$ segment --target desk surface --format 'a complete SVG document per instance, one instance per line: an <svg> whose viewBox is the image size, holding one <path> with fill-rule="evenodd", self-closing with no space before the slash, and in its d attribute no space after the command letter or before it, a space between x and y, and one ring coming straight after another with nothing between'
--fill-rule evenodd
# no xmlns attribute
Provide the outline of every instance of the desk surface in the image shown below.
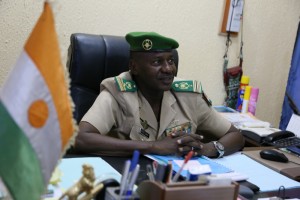
<svg viewBox="0 0 300 200"><path fill-rule="evenodd" d="M245 151L244 154L255 160L260 163L284 175L288 177L297 181L300 181L300 158L294 155L277 150L278 151L285 154L287 158L288 158L290 162L286 163L277 162L263 159L260 156L260 150L255 150L251 151Z"/></svg>
<svg viewBox="0 0 300 200"><path fill-rule="evenodd" d="M122 173L123 167L124 164L126 160L131 159L131 157L115 157L105 156L101 156L101 158L111 165L114 168L120 173ZM141 170L137 179L137 184L145 180L148 180L146 169L147 164L152 164L152 160L146 157L142 156L141 155L139 163L141 167ZM297 189L289 189L285 191L286 196L293 197L293 198L298 197L299 199L300 195L300 188L295 188ZM272 192L263 193L259 193L255 196L262 197L270 197L276 195L277 195L278 191L274 191ZM89 155L68 155L65 157L78 157L91 156ZM259 148L257 147L251 148L247 147L249 148L245 148L246 151L252 150L256 150ZM269 148L271 147L267 147L265 148ZM245 185L242 183L241 183L241 184ZM96 157L98 156L93 156Z"/></svg>

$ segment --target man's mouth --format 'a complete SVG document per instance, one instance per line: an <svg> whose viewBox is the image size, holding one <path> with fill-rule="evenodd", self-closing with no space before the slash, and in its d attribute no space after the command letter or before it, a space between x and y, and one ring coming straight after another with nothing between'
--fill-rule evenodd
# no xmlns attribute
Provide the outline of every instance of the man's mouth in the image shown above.
<svg viewBox="0 0 300 200"><path fill-rule="evenodd" d="M169 84L173 82L174 76L162 76L164 77L159 77L159 80L163 82L165 84Z"/></svg>

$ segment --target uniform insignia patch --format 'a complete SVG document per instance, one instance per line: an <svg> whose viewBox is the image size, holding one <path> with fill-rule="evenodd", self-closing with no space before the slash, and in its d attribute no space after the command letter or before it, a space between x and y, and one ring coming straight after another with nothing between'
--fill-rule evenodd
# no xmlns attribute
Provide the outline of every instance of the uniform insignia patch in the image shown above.
<svg viewBox="0 0 300 200"><path fill-rule="evenodd" d="M115 80L118 87L119 91L126 92L133 92L137 91L137 89L136 85L134 81L126 80L116 76L117 77L114 77Z"/></svg>
<svg viewBox="0 0 300 200"><path fill-rule="evenodd" d="M202 98L204 99L208 106L211 106L212 104L211 100L207 97L202 88L201 82L193 80L185 80L183 81L174 81L172 85L172 89L177 92L190 92L202 94Z"/></svg>
<svg viewBox="0 0 300 200"><path fill-rule="evenodd" d="M180 92L187 92L202 93L202 86L200 82L193 80L184 80L182 81L174 81L172 85L172 89L175 91Z"/></svg>

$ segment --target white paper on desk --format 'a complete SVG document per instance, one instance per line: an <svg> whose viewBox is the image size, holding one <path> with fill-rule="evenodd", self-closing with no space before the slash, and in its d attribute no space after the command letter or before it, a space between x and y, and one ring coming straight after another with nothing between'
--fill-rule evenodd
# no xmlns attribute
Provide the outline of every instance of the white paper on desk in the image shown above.
<svg viewBox="0 0 300 200"><path fill-rule="evenodd" d="M298 136L296 137L300 137L300 116L293 114L291 117L291 118L286 129L287 130L292 132L296 135Z"/></svg>
<svg viewBox="0 0 300 200"><path fill-rule="evenodd" d="M197 168L197 167L201 168L202 165L201 164L198 160L191 160L187 162L184 167L183 170L187 170L191 168ZM184 161L185 160L176 160L172 161L174 162L180 167L183 165Z"/></svg>
<svg viewBox="0 0 300 200"><path fill-rule="evenodd" d="M249 157L245 155L240 152L234 154L217 159L215 161L229 167L235 171L240 173L245 174L249 177L248 181L258 186L261 192L273 191L277 191L281 185L287 189L294 188L300 188L300 182L295 181L269 168L257 162Z"/></svg>

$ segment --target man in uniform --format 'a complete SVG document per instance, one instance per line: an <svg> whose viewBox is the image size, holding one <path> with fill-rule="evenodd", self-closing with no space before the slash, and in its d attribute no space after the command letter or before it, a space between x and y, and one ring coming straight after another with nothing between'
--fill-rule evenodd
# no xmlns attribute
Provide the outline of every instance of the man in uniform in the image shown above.
<svg viewBox="0 0 300 200"><path fill-rule="evenodd" d="M219 157L233 153L242 149L244 145L244 140L242 135L235 127L212 108L211 103L204 94L200 82L189 80L176 79L177 68L174 63L172 49L176 49L179 45L174 39L168 38L153 32L133 32L126 35L126 39L130 46L130 56L129 71L123 73L118 76L106 79L101 83L99 95L93 105L85 115L79 125L79 132L75 144L75 150L85 153L95 153L103 155L130 155L135 149L145 154L156 154L165 155L172 154L183 155L192 150L194 151L194 155L204 155L210 157ZM205 139L213 137L214 141L203 142L203 134Z"/></svg>

